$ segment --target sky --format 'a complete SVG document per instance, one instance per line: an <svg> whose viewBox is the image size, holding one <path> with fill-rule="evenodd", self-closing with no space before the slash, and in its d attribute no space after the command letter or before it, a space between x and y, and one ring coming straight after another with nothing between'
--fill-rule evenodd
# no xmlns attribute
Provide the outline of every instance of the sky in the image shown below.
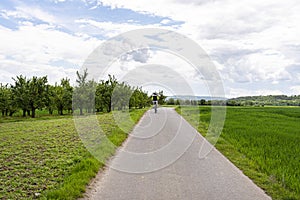
<svg viewBox="0 0 300 200"><path fill-rule="evenodd" d="M300 95L300 2L296 0L261 0L152 0L125 1L117 0L34 0L20 1L16 0L0 0L0 83L13 83L12 77L22 74L27 77L47 75L50 83L59 82L61 78L69 77L74 84L76 77L76 71L80 70L88 56L99 46L110 38L128 31L144 28L160 28L177 32L195 41L207 54L216 68L222 80L226 98L230 97L262 95ZM149 49L137 51L123 59L115 62L109 72L114 73L118 76L131 67L150 65L150 64L161 65L174 69L191 85L197 95L210 95L207 89L199 90L205 87L205 80L201 77L195 77L186 63L170 54ZM165 75L169 75L166 69Z"/></svg>

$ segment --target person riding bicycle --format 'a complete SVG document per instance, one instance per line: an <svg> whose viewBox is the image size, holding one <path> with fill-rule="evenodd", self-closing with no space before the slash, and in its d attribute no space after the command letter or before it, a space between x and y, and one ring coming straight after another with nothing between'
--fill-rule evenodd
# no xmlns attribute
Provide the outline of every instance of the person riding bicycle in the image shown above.
<svg viewBox="0 0 300 200"><path fill-rule="evenodd" d="M153 105L154 105L155 113L157 112L158 102L158 96L156 92L155 91L152 95Z"/></svg>

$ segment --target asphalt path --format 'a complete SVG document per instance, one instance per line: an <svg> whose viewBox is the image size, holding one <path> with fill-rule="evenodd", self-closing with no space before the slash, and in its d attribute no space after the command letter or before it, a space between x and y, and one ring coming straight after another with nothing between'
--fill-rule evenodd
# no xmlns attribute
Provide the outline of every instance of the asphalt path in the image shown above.
<svg viewBox="0 0 300 200"><path fill-rule="evenodd" d="M175 199L182 200L186 199L205 200L263 200L271 198L265 194L263 190L258 187L225 157L205 140L196 130L171 108L159 108L156 115L153 110L147 112L136 126L127 140L108 164L105 170L99 173L85 195L84 199L119 200L161 200ZM199 151L203 147L202 152L210 152L206 157L199 159Z"/></svg>

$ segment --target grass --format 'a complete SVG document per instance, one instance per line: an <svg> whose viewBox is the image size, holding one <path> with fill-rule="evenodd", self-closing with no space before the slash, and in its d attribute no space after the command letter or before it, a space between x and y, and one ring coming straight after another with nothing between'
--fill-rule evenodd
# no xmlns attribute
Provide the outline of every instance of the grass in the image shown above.
<svg viewBox="0 0 300 200"><path fill-rule="evenodd" d="M227 114L224 128L216 146L217 148L258 185L263 189L274 199L290 200L295 199L300 199L300 119L300 107L266 107L262 108L254 107L227 107ZM205 136L210 121L211 111L211 107L181 107L182 115L193 125ZM179 107L176 111L180 112Z"/></svg>
<svg viewBox="0 0 300 200"><path fill-rule="evenodd" d="M69 116L62 117L58 116L51 117L46 116L35 119L18 119L6 119L0 123L0 199L75 199L82 196L86 186L104 164L100 162L87 150L75 129L73 119ZM110 150L101 152L103 158L108 159L127 137L127 133L120 129L114 120L113 115L110 113L106 114L97 115L98 120L100 125L111 142L116 145L115 148L107 148ZM135 124L147 109L142 110L134 110L130 113L133 123L131 121L128 131ZM105 149L105 145L100 148Z"/></svg>
<svg viewBox="0 0 300 200"><path fill-rule="evenodd" d="M31 117L26 115L25 117L22 116L22 112L20 111L16 113L12 116L0 116L0 123L10 122L33 121L47 120L54 119L60 119L71 118L74 116L70 113L65 112L65 114L64 115L60 115L56 112L55 112L51 115L49 114L47 110L36 110L36 117L34 118Z"/></svg>

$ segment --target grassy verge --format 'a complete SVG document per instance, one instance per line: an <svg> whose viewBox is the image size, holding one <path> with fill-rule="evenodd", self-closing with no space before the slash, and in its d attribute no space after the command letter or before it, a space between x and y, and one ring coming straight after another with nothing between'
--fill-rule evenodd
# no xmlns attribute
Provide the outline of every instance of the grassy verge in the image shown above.
<svg viewBox="0 0 300 200"><path fill-rule="evenodd" d="M0 191L0 199L33 199L37 198L46 199L75 199L81 196L90 180L103 165L87 151L75 129L73 119L67 116L66 118L59 118L40 120L27 120L19 122L10 122L0 123L0 180L1 184ZM124 131L118 128L111 113L98 115L99 123L112 143L118 146L126 139L127 135ZM134 123L131 123L131 129L145 111L145 110L135 110L129 113ZM107 158L114 153L114 148L109 152L105 151L103 157Z"/></svg>
<svg viewBox="0 0 300 200"><path fill-rule="evenodd" d="M65 119L74 117L71 115L73 114L68 114L64 115L44 115L34 118L28 117L30 116L22 117L0 117L0 124L5 123L18 122L22 122L26 121L27 122L40 121L44 121L58 119Z"/></svg>
<svg viewBox="0 0 300 200"><path fill-rule="evenodd" d="M291 108L285 107L267 107L263 108L245 107L227 107L227 114L223 132L216 145L217 148L258 185L263 189L274 199L290 200L295 199L300 199L300 145L300 108L295 107ZM196 121L201 122L196 128L205 136L210 121L211 111L210 107L190 108L192 107L182 107L181 109L177 108L178 112L182 111L182 116L194 126Z"/></svg>

